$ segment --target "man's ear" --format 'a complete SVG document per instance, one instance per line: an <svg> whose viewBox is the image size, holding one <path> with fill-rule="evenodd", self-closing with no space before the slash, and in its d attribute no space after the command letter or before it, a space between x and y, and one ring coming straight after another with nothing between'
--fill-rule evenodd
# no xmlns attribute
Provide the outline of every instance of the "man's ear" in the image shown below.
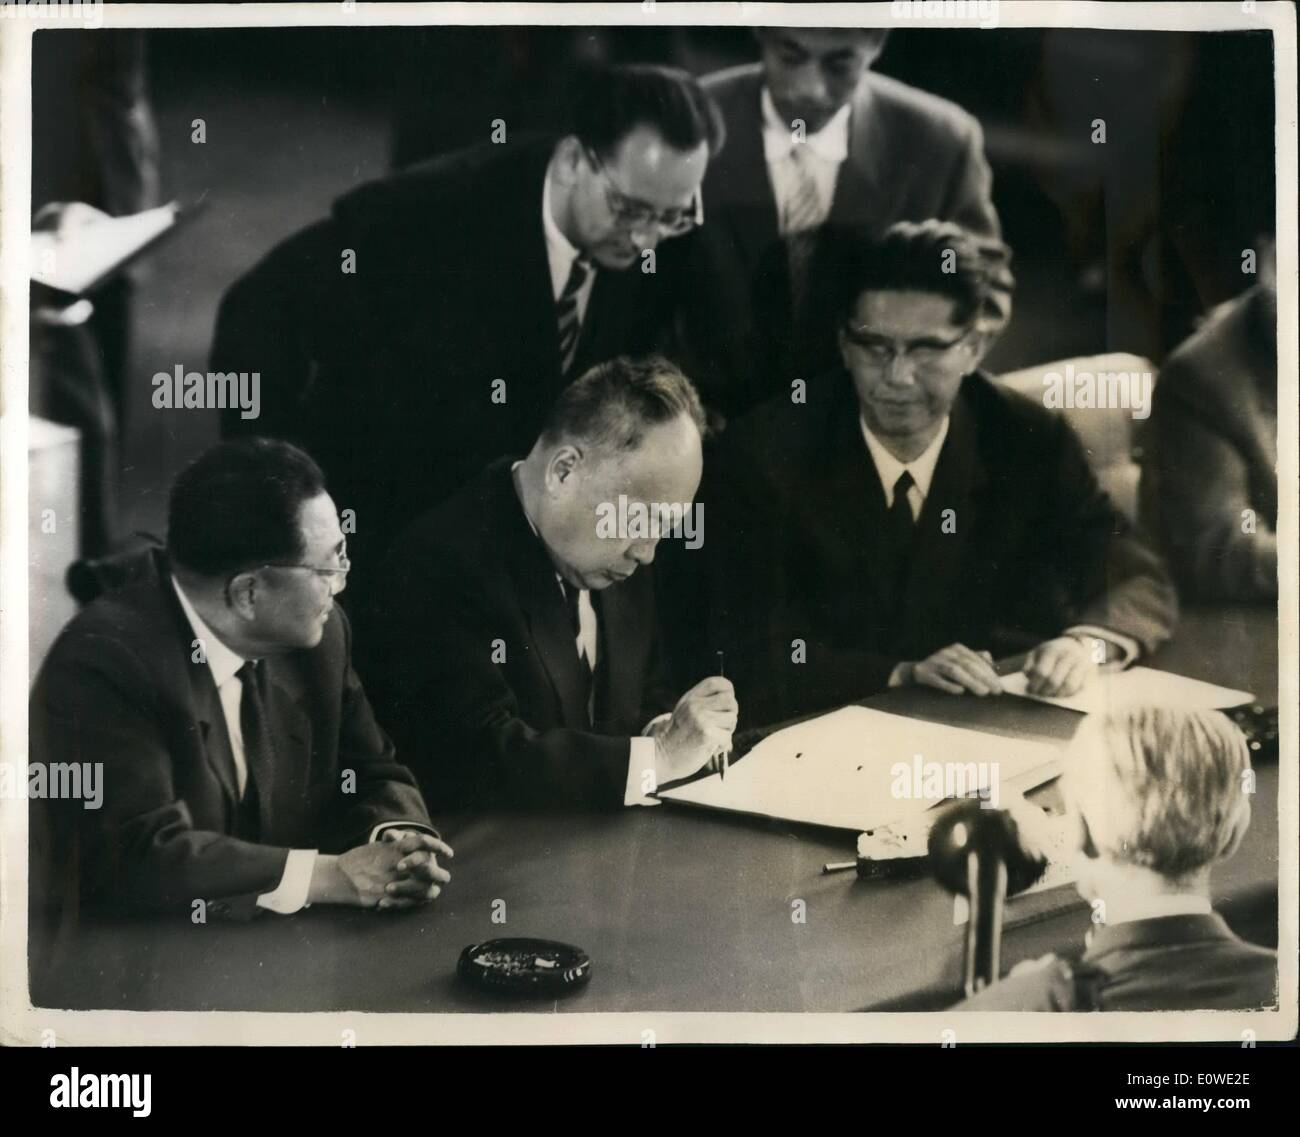
<svg viewBox="0 0 1300 1137"><path fill-rule="evenodd" d="M572 185L576 179L579 167L585 160L585 154L581 143L575 135L567 135L556 144L554 169L557 179L564 185Z"/></svg>
<svg viewBox="0 0 1300 1137"><path fill-rule="evenodd" d="M230 581L227 590L227 598L236 615L246 620L252 620L256 617L257 581L255 571L247 571L236 574Z"/></svg>
<svg viewBox="0 0 1300 1137"><path fill-rule="evenodd" d="M545 482L547 490L552 496L572 489L574 477L583 460L582 450L572 444L566 444L557 448L552 454L546 465Z"/></svg>

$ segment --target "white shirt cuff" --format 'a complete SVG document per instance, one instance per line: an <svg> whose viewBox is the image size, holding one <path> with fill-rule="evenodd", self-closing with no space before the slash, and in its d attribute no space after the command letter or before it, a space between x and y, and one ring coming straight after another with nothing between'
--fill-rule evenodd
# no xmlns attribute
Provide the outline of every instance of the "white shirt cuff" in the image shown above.
<svg viewBox="0 0 1300 1137"><path fill-rule="evenodd" d="M624 805L628 807L635 806L656 806L660 804L658 800L647 795L643 790L657 788L656 777L656 751L655 740L651 733L656 726L671 719L670 714L661 714L645 726L642 736L630 739L628 772L625 786Z"/></svg>
<svg viewBox="0 0 1300 1137"><path fill-rule="evenodd" d="M1123 658L1109 660L1105 665L1107 669L1121 670L1131 664L1140 654L1140 646L1136 640L1112 630L1089 625L1067 627L1065 635L1092 637L1103 640L1119 649Z"/></svg>
<svg viewBox="0 0 1300 1137"><path fill-rule="evenodd" d="M281 880L275 890L258 896L256 905L281 914L292 914L306 907L317 850L289 850Z"/></svg>

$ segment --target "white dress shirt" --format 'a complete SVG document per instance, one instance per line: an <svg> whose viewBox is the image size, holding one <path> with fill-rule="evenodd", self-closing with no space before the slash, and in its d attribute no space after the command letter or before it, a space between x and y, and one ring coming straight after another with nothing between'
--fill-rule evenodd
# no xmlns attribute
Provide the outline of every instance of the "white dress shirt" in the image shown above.
<svg viewBox="0 0 1300 1137"><path fill-rule="evenodd" d="M859 419L862 434L883 488L887 509L892 508L894 489L898 479L905 470L911 472L913 483L907 493L914 521L918 519L932 482L937 462L949 429L949 419L946 415L934 439L918 457L906 463L899 461L870 430L861 415Z"/></svg>
<svg viewBox="0 0 1300 1137"><path fill-rule="evenodd" d="M553 219L550 187L551 169L549 164L544 178L541 210L553 299L558 303L570 276L573 264L579 255L579 250L570 243ZM579 326L584 320L596 273L594 262L576 296Z"/></svg>
<svg viewBox="0 0 1300 1137"><path fill-rule="evenodd" d="M248 770L241 721L243 685L237 674L246 660L226 646L211 630L195 609L174 575L172 583L196 639L201 642L205 657L217 689L234 762L238 792L241 799L247 790ZM289 851L281 881L273 891L259 895L256 905L281 914L290 914L309 906L307 902L318 850L296 849ZM371 831L370 841L378 840L384 830L391 828L408 829L437 833L423 823L414 821L382 822Z"/></svg>
<svg viewBox="0 0 1300 1137"><path fill-rule="evenodd" d="M811 175L817 193L819 214L800 228L806 229L823 223L830 212L840 168L848 154L850 106L846 104L816 133L806 134L801 142L795 140L792 124L781 120L768 90L765 86L761 92L762 136L765 158L777 207L778 227L781 236L788 236L787 218L803 180L797 162Z"/></svg>
<svg viewBox="0 0 1300 1137"><path fill-rule="evenodd" d="M897 459L871 431L860 415L859 422L865 444L881 482L887 509L892 507L894 488L900 475L906 470L912 474L913 483L907 493L914 521L919 519L949 429L950 417L945 417L934 439L918 457L905 464ZM1123 668L1135 659L1139 650L1137 642L1119 632L1090 625L1078 625L1065 629L1062 634L1081 639L1097 638L1114 647L1119 654L1117 658L1107 660L1107 667ZM905 670L901 663L890 676L888 686L901 686Z"/></svg>
<svg viewBox="0 0 1300 1137"><path fill-rule="evenodd" d="M628 771L625 783L624 806L657 806L659 801L642 793L641 787L645 781L655 787L656 756L655 740L648 732L672 716L665 714L657 717L647 724L641 736L630 739ZM575 649L580 657L585 657L594 678L597 663L599 635L598 618L591 601L589 589L580 589L578 595L579 628L575 638ZM562 599L569 586L557 571L555 577ZM525 511L525 518L534 534L541 539L535 525ZM517 460L511 467L512 475L522 463Z"/></svg>
<svg viewBox="0 0 1300 1137"><path fill-rule="evenodd" d="M241 800L247 787L248 770L240 717L243 685L237 674L246 660L226 646L209 628L195 609L174 575L172 583L196 639L200 641L218 693L235 767L238 791ZM276 889L258 896L256 905L283 914L289 914L306 907L317 850L295 850L289 851L282 877Z"/></svg>

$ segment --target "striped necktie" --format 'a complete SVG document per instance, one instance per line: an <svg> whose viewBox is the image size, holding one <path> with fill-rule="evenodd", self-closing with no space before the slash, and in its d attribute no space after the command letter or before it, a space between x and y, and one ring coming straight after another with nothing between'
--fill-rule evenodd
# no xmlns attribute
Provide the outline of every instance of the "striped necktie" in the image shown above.
<svg viewBox="0 0 1300 1137"><path fill-rule="evenodd" d="M815 242L815 230L825 221L822 199L811 165L814 160L804 145L796 145L790 152L789 163L793 176L792 192L782 208L782 231L786 242L790 285L792 345L795 355L806 331L810 268Z"/></svg>
<svg viewBox="0 0 1300 1137"><path fill-rule="evenodd" d="M578 297L592 269L590 261L583 254L573 261L568 279L561 295L556 303L559 347L563 373L568 373L575 359L581 327L581 320L578 305Z"/></svg>

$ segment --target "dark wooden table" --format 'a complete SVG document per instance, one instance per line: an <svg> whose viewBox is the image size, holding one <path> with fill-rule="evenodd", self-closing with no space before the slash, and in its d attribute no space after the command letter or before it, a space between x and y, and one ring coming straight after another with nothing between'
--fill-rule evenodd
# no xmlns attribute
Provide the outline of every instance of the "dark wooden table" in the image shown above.
<svg viewBox="0 0 1300 1137"><path fill-rule="evenodd" d="M953 900L930 879L858 881L852 873L820 876L824 861L852 859L856 835L716 814L669 805L599 816L501 816L439 821L457 852L452 883L432 908L397 915L318 907L287 918L266 915L248 924L192 924L187 917L89 923L32 962L34 1005L81 1009L435 1012L532 1011L848 1011L870 1007L924 1009L948 1004L959 988L962 929L953 923ZM1255 692L1262 703L1277 704L1276 622L1268 611L1229 610L1187 614L1178 638L1153 664ZM591 983L557 1003L501 999L469 989L454 976L458 954L469 943L503 935L540 936L582 945L594 961ZM1217 903L1242 934L1270 944L1275 933L1278 846L1276 762L1261 765L1253 826L1244 847L1215 874ZM909 689L871 698L867 706L1016 736L1066 741L1080 719L1074 713L1012 697L986 701ZM1007 928L1003 967L1076 941L1087 928L1088 911L1070 890L1059 890L1041 914ZM792 921L793 901L806 902L806 923Z"/></svg>

